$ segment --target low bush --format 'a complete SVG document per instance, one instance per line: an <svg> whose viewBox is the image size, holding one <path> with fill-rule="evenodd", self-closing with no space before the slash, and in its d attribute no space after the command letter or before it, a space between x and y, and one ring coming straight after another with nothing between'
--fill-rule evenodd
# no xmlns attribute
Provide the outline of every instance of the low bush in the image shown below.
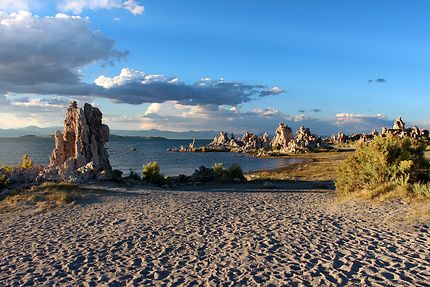
<svg viewBox="0 0 430 287"><path fill-rule="evenodd" d="M241 181L245 179L244 174L243 176L243 171L240 165L238 164L232 164L230 168L228 170L229 177L234 180L235 179L240 179Z"/></svg>
<svg viewBox="0 0 430 287"><path fill-rule="evenodd" d="M219 176L222 176L226 171L225 167L224 167L223 163L215 163L212 168Z"/></svg>
<svg viewBox="0 0 430 287"><path fill-rule="evenodd" d="M143 166L142 177L142 178L145 182L154 184L158 185L162 185L166 182L164 177L160 172L160 167L158 163L156 162L152 162Z"/></svg>
<svg viewBox="0 0 430 287"><path fill-rule="evenodd" d="M234 181L232 180L238 179L241 181L245 180L241 166L238 164L232 164L227 170L224 166L223 163L215 163L212 169L216 172L219 177L220 181L225 182Z"/></svg>
<svg viewBox="0 0 430 287"><path fill-rule="evenodd" d="M33 161L31 157L27 154L24 154L22 158L22 163L18 165L18 168L27 169L31 169L33 166Z"/></svg>
<svg viewBox="0 0 430 287"><path fill-rule="evenodd" d="M13 171L15 167L14 166L10 166L4 165L0 168L0 172L7 174L9 174Z"/></svg>
<svg viewBox="0 0 430 287"><path fill-rule="evenodd" d="M6 186L10 184L10 179L4 174L0 174L0 190L4 189Z"/></svg>
<svg viewBox="0 0 430 287"><path fill-rule="evenodd" d="M377 137L373 141L358 146L354 154L349 157L340 165L336 182L336 190L338 194L345 195L362 191L368 191L374 197L381 193L385 193L399 186L407 188L409 185L427 183L429 179L429 170L430 162L424 157L425 146L414 139L391 136L385 137Z"/></svg>

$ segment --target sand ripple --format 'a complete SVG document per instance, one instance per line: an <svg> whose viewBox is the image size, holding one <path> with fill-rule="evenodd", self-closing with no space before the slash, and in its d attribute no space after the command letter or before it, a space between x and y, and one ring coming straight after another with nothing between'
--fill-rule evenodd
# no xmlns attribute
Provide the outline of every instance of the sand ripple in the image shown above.
<svg viewBox="0 0 430 287"><path fill-rule="evenodd" d="M332 207L333 194L310 193L213 193L191 192L145 192L140 194L103 197L102 202L83 205L73 205L38 214L0 215L0 285L55 286L252 286L359 286L363 285L382 286L426 286L430 280L430 227L422 224L408 230L397 228L379 219L394 208L370 206L363 212L363 206L359 204L346 207Z"/></svg>

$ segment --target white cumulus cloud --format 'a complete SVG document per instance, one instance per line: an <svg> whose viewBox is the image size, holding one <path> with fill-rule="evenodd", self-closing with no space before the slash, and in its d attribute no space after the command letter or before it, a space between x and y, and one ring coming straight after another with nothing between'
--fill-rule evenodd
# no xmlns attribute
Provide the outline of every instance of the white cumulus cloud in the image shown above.
<svg viewBox="0 0 430 287"><path fill-rule="evenodd" d="M66 0L59 3L58 8L63 11L70 11L74 13L79 14L85 9L109 9L116 8L125 9L129 11L135 15L142 14L144 11L144 7L134 0L125 0L127 1L119 0Z"/></svg>
<svg viewBox="0 0 430 287"><path fill-rule="evenodd" d="M82 84L79 69L99 61L110 64L114 60L126 56L128 52L120 52L114 49L114 41L105 37L101 32L91 30L90 25L90 19L64 14L58 14L54 16L44 17L33 16L31 12L20 11L11 13L0 12L0 92L59 94L69 93L74 94L86 94L90 88Z"/></svg>

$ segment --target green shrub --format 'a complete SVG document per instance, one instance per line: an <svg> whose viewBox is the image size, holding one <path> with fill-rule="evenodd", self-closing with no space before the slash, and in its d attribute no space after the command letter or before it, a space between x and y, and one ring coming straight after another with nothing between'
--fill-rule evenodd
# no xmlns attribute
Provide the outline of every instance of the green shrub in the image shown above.
<svg viewBox="0 0 430 287"><path fill-rule="evenodd" d="M237 178L241 180L241 181L245 180L245 178L243 174L243 172L239 164L232 164L232 166L227 169L224 167L223 163L215 163L213 167L212 168L217 174L219 176L218 180L222 182L230 182Z"/></svg>
<svg viewBox="0 0 430 287"><path fill-rule="evenodd" d="M144 179L148 179L158 174L160 174L160 167L158 163L154 161L143 166L142 176Z"/></svg>
<svg viewBox="0 0 430 287"><path fill-rule="evenodd" d="M212 168L219 176L223 176L221 175L225 174L226 170L224 167L223 163L215 163Z"/></svg>
<svg viewBox="0 0 430 287"><path fill-rule="evenodd" d="M22 158L22 163L18 165L18 168L27 169L31 169L33 166L33 161L31 157L27 154L24 154Z"/></svg>
<svg viewBox="0 0 430 287"><path fill-rule="evenodd" d="M150 183L158 185L162 185L165 183L165 179L163 175L160 172L160 167L158 163L156 162L152 162L143 166L142 177L144 181Z"/></svg>
<svg viewBox="0 0 430 287"><path fill-rule="evenodd" d="M228 169L228 173L229 177L233 180L236 178L241 179L239 180L244 180L245 178L243 174L243 171L240 165L238 164L232 164L232 166Z"/></svg>
<svg viewBox="0 0 430 287"><path fill-rule="evenodd" d="M386 137L378 137L374 140L368 143L360 145L355 152L341 164L338 170L338 177L336 183L336 191L340 194L347 194L364 190L374 190L383 185L393 183L398 186L407 186L405 185L421 182L427 182L429 179L429 161L424 157L425 146L415 140L408 138L395 137L390 135Z"/></svg>
<svg viewBox="0 0 430 287"><path fill-rule="evenodd" d="M15 167L11 166L9 166L3 165L0 169L1 169L3 173L10 174L13 170Z"/></svg>
<svg viewBox="0 0 430 287"><path fill-rule="evenodd" d="M10 184L10 179L4 174L0 174L0 190L1 190L6 187L6 186Z"/></svg>

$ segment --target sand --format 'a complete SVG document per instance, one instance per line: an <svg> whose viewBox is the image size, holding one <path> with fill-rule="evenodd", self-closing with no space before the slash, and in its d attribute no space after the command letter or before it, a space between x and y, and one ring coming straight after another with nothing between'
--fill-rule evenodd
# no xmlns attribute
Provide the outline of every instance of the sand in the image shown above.
<svg viewBox="0 0 430 287"><path fill-rule="evenodd" d="M387 214L401 212L404 207L401 203L378 205L356 203L344 205L333 204L334 193L290 192L227 193L223 192L174 192L142 190L134 193L119 193L101 197L98 202L68 205L40 213L28 212L0 215L0 286L241 286L428 286L430 279L430 230L428 224L420 223L404 228L387 220Z"/></svg>

